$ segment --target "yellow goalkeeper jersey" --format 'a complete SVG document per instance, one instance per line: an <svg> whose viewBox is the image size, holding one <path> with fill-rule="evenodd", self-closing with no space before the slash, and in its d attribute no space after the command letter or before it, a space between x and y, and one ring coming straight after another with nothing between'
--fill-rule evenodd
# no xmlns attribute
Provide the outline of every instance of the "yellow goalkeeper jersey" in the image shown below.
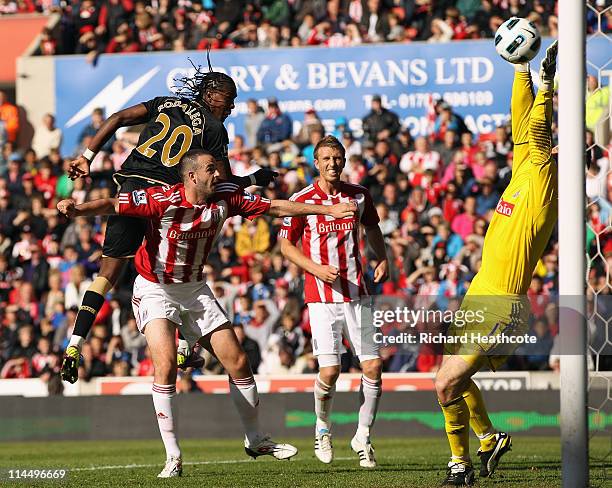
<svg viewBox="0 0 612 488"><path fill-rule="evenodd" d="M493 292L503 294L525 294L529 287L534 270L547 245L558 217L557 163L551 155L552 143L551 129L552 113L552 91L539 91L534 101L529 73L515 73L511 106L513 138L515 143L513 157L513 173L511 181L499 201L485 237L481 268L469 290L470 294L489 294Z"/></svg>

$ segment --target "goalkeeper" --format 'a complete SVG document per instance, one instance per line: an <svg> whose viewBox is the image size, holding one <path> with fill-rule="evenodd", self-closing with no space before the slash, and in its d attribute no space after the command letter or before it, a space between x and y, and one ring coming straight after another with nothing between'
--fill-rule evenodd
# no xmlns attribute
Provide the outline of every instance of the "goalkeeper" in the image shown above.
<svg viewBox="0 0 612 488"><path fill-rule="evenodd" d="M512 178L499 201L485 238L481 268L475 277L462 303L461 310L484 311L485 320L460 327L454 324L448 332L449 336L468 335L468 340L478 334L490 340L447 347L443 362L435 380L435 387L445 420L445 427L452 454L443 486L470 486L474 481L475 475L469 452L469 426L473 429L480 440L478 455L481 461L480 477L491 477L502 455L511 449L511 437L506 433L496 431L491 424L481 393L471 377L485 365L496 370L514 349L506 344L500 345L504 336L526 333L529 306L526 296L534 269L549 240L557 219L557 164L552 155L552 105L554 76L556 67L557 41L548 48L541 65L539 90L534 100L528 63L515 65L511 105L512 132L514 143ZM498 344L491 343L490 339L498 339Z"/></svg>

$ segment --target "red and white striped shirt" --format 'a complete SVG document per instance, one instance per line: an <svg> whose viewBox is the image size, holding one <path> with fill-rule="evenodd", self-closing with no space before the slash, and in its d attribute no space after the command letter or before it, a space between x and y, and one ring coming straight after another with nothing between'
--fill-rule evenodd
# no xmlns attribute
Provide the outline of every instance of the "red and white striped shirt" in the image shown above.
<svg viewBox="0 0 612 488"><path fill-rule="evenodd" d="M143 278L153 282L170 284L200 281L204 280L203 269L212 246L226 219L238 215L251 219L265 213L271 206L270 200L245 192L235 184L224 182L216 185L215 192L205 205L193 205L186 200L183 183L169 187L155 187L119 194L119 214L150 219L143 243L138 250L135 259L135 265L138 272Z"/></svg>
<svg viewBox="0 0 612 488"><path fill-rule="evenodd" d="M337 219L330 216L318 215L311 215L304 217L288 217L284 219L279 235L295 244L301 239L302 243L302 253L316 263L338 267L340 277L332 284L326 283L310 273L305 273L305 303L321 302L332 303L353 301L368 294L364 282L359 249L359 223L368 227L378 225L379 219L370 194L367 189L361 186L342 182L337 195L328 195L316 183L293 195L289 200L304 203L330 205L342 202L356 201L358 211L353 218Z"/></svg>

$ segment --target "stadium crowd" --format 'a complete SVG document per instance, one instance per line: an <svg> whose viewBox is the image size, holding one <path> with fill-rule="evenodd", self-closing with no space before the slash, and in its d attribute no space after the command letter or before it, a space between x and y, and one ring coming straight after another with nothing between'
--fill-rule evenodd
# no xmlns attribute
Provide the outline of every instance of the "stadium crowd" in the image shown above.
<svg viewBox="0 0 612 488"><path fill-rule="evenodd" d="M348 150L344 178L367 187L373 196L390 257L390 279L382 285L374 285L366 248L364 267L371 293L407 297L412 308L454 308L479 268L484 237L499 198L512 174L512 144L509 126L500 126L491 134L471 133L461 116L444 102L437 102L430 136L413 138L395 113L383 107L381 97L373 96L371 110L363 116L363 135L350 132L346 118L337 118L333 132ZM119 169L137 140L137 132L126 132L112 138L94 160L90 178L71 181L64 172L72 157L83 152L106 116L101 109L94 110L71 154L60 153L62 134L51 113L43 116L28 147L17 147L20 124L17 109L0 90L0 378L56 377L63 351L68 342L79 303L97 271L106 222L101 218L66 220L54 209L58 200L70 197L79 202L114 195L113 172ZM310 325L304 300L302 271L282 257L275 242L281 221L263 217L252 222L234 218L220 236L206 270L209 284L228 313L256 373L285 374L317 371L310 341ZM245 132L234 139L229 154L234 174L249 174L259 167L272 167L280 174L275 184L262 191L270 198L287 198L316 178L313 149L326 131L315 110L305 112L296 133L292 119L273 98L264 107L249 99ZM587 247L589 254L588 295L610 298L609 270L612 266L612 178L608 129L601 131L602 107L609 105L609 87L597 90L597 79L588 78L586 167L588 206ZM143 336L138 332L130 304L134 270L132 266L108 297L83 351L84 361L79 374L84 379L100 376L151 375L153 365ZM507 364L510 369L559 369L558 313L553 302L558 295L558 251L555 235L536 270L529 293L533 314L530 333L538 338L537 344L526 346ZM386 371L435 371L441 362L440 349L417 345L382 348ZM308 4L325 12L324 2L261 2L261 11L254 5L239 11L245 17L227 25L228 30L256 18L260 26L275 26L268 17L283 4L300 11ZM602 325L611 312L611 301L601 299L590 323L592 349L611 348ZM387 17L401 9L437 6L468 8L479 1L431 2L394 2ZM108 1L105 8L122 5L149 12L144 2ZM483 2L484 6L523 8L525 1ZM208 5L179 1L177 8L191 13ZM214 358L208 357L203 374L221 372ZM343 371L352 371L356 364L349 352L343 356ZM67 15L70 2L41 2L49 8L60 8ZM612 369L611 355L600 356L600 369ZM0 13L10 4L39 5L35 3L0 0ZM159 1L154 10L173 12L171 3ZM403 332L401 324L387 324L386 334ZM219 9L212 20L217 33L223 24ZM416 324L416 330L429 329L443 324ZM548 2L528 2L535 12ZM217 1L215 9L237 3ZM372 0L361 7L372 8L380 3ZM349 10L361 2L348 2ZM82 5L97 6L86 0Z"/></svg>
<svg viewBox="0 0 612 488"><path fill-rule="evenodd" d="M260 0L253 1L239 0L110 0L105 2L94 0L71 1L43 0L0 0L0 15L33 12L58 13L60 18L53 28L44 28L36 52L41 55L68 54L87 54L94 60L99 53L119 53L213 48L220 49L317 45L336 47L378 42L406 42L417 41L440 42L465 39L490 38L504 19L514 16L525 17L537 24L541 34L557 37L557 5L555 0ZM601 11L601 30L608 33L612 28L612 10L606 10L611 0L590 0L593 9L587 11L587 27L590 33L597 30Z"/></svg>

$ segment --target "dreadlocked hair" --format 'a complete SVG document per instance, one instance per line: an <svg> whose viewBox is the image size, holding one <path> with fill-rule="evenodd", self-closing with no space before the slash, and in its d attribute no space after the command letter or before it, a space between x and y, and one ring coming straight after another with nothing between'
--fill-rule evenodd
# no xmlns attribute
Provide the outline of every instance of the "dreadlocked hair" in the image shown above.
<svg viewBox="0 0 612 488"><path fill-rule="evenodd" d="M207 51L208 72L201 65L197 65L190 59L188 59L195 70L195 74L191 77L187 76L180 78L174 80L178 83L174 87L179 96L195 100L202 99L206 92L211 91L219 90L236 92L236 85L232 78L225 73L213 71L210 59L210 46Z"/></svg>

